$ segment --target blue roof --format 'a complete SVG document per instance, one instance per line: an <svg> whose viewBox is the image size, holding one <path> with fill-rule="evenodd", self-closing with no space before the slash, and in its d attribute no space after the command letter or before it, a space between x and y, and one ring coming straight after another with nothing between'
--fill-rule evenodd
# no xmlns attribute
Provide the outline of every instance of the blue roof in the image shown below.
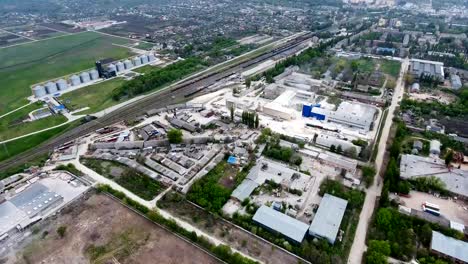
<svg viewBox="0 0 468 264"><path fill-rule="evenodd" d="M237 158L234 156L229 156L228 160L226 161L230 164L237 164Z"/></svg>
<svg viewBox="0 0 468 264"><path fill-rule="evenodd" d="M291 240L301 243L309 227L310 226L287 215L277 211L267 206L262 205L256 212L253 218L254 221L270 229L280 233L285 236Z"/></svg>

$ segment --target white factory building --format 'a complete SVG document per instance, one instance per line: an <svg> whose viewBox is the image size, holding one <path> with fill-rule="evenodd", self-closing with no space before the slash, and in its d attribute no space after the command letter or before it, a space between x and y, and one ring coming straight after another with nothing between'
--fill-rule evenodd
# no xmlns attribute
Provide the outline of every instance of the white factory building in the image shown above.
<svg viewBox="0 0 468 264"><path fill-rule="evenodd" d="M372 125L377 111L374 107L354 102L353 103L347 102L342 102L335 111L323 108L317 107L313 107L311 111L312 117L317 116L315 117L321 116L323 120L336 123L355 128L361 129L365 131L369 131Z"/></svg>
<svg viewBox="0 0 468 264"><path fill-rule="evenodd" d="M296 112L291 104L292 100L296 96L296 92L291 90L286 90L273 101L263 106L263 113L271 116L286 120L294 119Z"/></svg>

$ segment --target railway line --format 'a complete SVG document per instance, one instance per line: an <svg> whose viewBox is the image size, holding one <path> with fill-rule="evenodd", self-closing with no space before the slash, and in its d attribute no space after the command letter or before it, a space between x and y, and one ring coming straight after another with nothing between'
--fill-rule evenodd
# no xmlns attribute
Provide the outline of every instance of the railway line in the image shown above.
<svg viewBox="0 0 468 264"><path fill-rule="evenodd" d="M174 104L183 99L189 99L201 91L206 87L237 72L239 72L264 61L287 52L297 47L312 37L313 33L306 33L264 54L259 55L245 61L240 61L210 73L196 75L178 84L174 85L174 87L148 96L116 110L100 118L93 120L81 125L45 142L38 146L23 153L13 157L0 163L0 170L5 170L25 163L39 156L50 152L56 148L70 141L95 131L100 128L125 120L129 120L137 117L152 109L159 108L169 105Z"/></svg>

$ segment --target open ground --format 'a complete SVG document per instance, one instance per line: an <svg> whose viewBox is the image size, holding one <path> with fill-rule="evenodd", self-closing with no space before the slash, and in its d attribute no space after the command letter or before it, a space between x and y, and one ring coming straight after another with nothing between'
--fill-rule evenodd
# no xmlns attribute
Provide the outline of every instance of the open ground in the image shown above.
<svg viewBox="0 0 468 264"><path fill-rule="evenodd" d="M6 263L138 263L176 263L180 264L191 263L219 263L219 261L187 242L138 215L106 195L95 194L85 198L64 209L56 218L47 220L38 225L29 239L30 241L23 249L19 249L16 254L11 256ZM56 230L62 226L66 227L65 235L61 237Z"/></svg>

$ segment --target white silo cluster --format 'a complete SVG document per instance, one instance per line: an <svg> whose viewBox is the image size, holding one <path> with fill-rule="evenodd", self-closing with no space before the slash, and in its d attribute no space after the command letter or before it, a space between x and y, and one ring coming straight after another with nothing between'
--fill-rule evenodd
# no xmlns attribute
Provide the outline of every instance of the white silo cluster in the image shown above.
<svg viewBox="0 0 468 264"><path fill-rule="evenodd" d="M140 58L142 64L144 64L148 63L149 59L148 61L148 56L144 55L142 55L138 58Z"/></svg>
<svg viewBox="0 0 468 264"><path fill-rule="evenodd" d="M57 92L58 90L58 88L55 82L48 82L45 86L46 90L48 94L53 94Z"/></svg>
<svg viewBox="0 0 468 264"><path fill-rule="evenodd" d="M90 71L89 74L91 80L95 80L99 79L99 72L96 70L94 69Z"/></svg>
<svg viewBox="0 0 468 264"><path fill-rule="evenodd" d="M91 80L89 72L82 72L80 75L80 79L83 84L89 82Z"/></svg>
<svg viewBox="0 0 468 264"><path fill-rule="evenodd" d="M125 68L124 63L120 62L119 61L116 65L117 72L120 72L125 70Z"/></svg>
<svg viewBox="0 0 468 264"><path fill-rule="evenodd" d="M155 58L154 54L149 54L148 57L149 62L152 62L156 60L156 56Z"/></svg>
<svg viewBox="0 0 468 264"><path fill-rule="evenodd" d="M70 81L72 86L76 86L81 84L81 81L79 76L75 75L74 75L70 77Z"/></svg>
<svg viewBox="0 0 468 264"><path fill-rule="evenodd" d="M107 66L108 71L112 72L113 71L117 72L117 69L115 64L112 63Z"/></svg>
<svg viewBox="0 0 468 264"><path fill-rule="evenodd" d="M127 70L133 67L133 65L131 61L127 59L127 60L124 61L125 70L126 68Z"/></svg>
<svg viewBox="0 0 468 264"><path fill-rule="evenodd" d="M38 86L34 86L32 90L33 91L33 95L37 98L39 98L44 96L48 93L47 92L45 87L41 85L36 85Z"/></svg>
<svg viewBox="0 0 468 264"><path fill-rule="evenodd" d="M64 91L64 90L68 89L68 83L63 79L59 79L56 83L57 87L60 91Z"/></svg>
<svg viewBox="0 0 468 264"><path fill-rule="evenodd" d="M132 59L133 63L134 66L138 66L142 64L141 59L141 58L137 56L138 57L135 57Z"/></svg>

